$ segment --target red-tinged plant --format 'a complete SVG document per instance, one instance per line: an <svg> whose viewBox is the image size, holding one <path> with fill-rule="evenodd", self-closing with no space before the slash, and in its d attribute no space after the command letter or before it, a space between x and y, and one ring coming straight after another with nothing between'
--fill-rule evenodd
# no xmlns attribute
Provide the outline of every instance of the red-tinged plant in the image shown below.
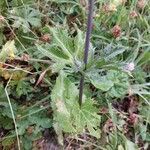
<svg viewBox="0 0 150 150"><path fill-rule="evenodd" d="M136 125L138 123L139 117L138 115L133 113L134 114L130 114L129 118L127 120L130 125Z"/></svg>
<svg viewBox="0 0 150 150"><path fill-rule="evenodd" d="M50 35L49 34L45 34L41 36L40 39L42 41L46 43L50 43L51 39Z"/></svg>
<svg viewBox="0 0 150 150"><path fill-rule="evenodd" d="M138 15L136 11L131 11L130 14L130 18L134 18L138 17Z"/></svg>
<svg viewBox="0 0 150 150"><path fill-rule="evenodd" d="M121 28L119 25L115 25L112 29L111 31L113 36L116 38L120 37L121 35L121 31L122 33Z"/></svg>

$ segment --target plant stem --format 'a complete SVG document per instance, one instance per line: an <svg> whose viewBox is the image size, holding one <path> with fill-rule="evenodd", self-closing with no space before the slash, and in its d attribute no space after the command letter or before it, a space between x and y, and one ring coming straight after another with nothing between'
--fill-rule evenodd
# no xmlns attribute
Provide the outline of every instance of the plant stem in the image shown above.
<svg viewBox="0 0 150 150"><path fill-rule="evenodd" d="M85 44L84 57L84 61L85 67L84 71L86 70L88 59L88 55L90 44L90 37L92 29L93 21L93 14L94 0L89 0L89 10L88 17L87 26L86 39ZM79 91L79 104L81 107L82 103L83 92L84 84L84 75L82 75L80 80Z"/></svg>

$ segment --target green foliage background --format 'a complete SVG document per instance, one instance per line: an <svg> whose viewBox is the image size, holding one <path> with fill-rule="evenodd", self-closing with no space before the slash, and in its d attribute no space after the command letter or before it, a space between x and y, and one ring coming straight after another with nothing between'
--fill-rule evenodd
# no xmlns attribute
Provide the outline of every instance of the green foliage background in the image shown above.
<svg viewBox="0 0 150 150"><path fill-rule="evenodd" d="M54 130L58 138L58 142L66 148L65 141L66 137L81 140L84 135L92 141L94 138L94 142L90 145L88 140L82 141L81 147L86 145L95 149L117 149L134 150L142 148L148 148L148 144L150 140L149 125L150 121L149 106L149 72L150 50L150 1L147 0L143 8L139 6L139 0L128 0L122 5L119 0L95 0L94 11L94 20L90 46L87 69L85 72L83 60L85 39L88 0L1 0L0 3L0 134L0 149L10 149L17 146L16 135L19 137L20 148L27 150L34 149L33 143L38 140L43 138L44 129ZM125 112L114 107L114 103L121 105L122 100L126 97L131 98L132 96L138 98L138 103L136 107L134 104L128 106L129 111ZM85 77L84 94L84 100L81 109L78 103L79 82L82 73ZM117 38L114 36L113 29L116 24L120 27L120 34ZM108 8L112 5L116 5L116 11L107 12L104 8L105 4ZM138 123L130 124L131 119L132 115L138 115ZM112 121L113 127L112 131L105 131L107 125L111 125L108 120ZM126 133L124 127L126 124L131 134L131 137ZM103 108L107 109L107 113L100 113ZM134 68L131 70L128 64L134 64ZM132 16L133 11L138 16ZM130 109L136 109L136 112ZM141 140L143 145L140 145Z"/></svg>

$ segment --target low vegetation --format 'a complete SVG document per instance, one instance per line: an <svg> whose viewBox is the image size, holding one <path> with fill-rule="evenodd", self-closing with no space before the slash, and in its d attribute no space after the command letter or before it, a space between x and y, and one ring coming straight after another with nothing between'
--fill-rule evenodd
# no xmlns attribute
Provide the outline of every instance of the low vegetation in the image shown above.
<svg viewBox="0 0 150 150"><path fill-rule="evenodd" d="M149 149L150 135L150 105L149 98L150 46L150 0L94 0L94 6L93 23L87 62L85 70L84 53L85 41L87 28L88 4L88 0L0 0L0 149L5 150L58 150L62 149L71 150L75 149L80 150L88 149L101 150L145 150ZM84 77L82 102L79 103L79 92L82 84L80 82L81 77Z"/></svg>

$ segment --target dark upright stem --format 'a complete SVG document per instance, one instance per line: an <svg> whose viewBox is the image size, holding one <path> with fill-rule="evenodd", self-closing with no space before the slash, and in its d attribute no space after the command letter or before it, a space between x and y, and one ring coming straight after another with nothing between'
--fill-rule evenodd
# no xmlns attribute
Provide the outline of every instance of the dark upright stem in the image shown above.
<svg viewBox="0 0 150 150"><path fill-rule="evenodd" d="M94 0L89 0L89 8L88 19L87 26L86 39L85 43L84 58L85 70L86 70L88 58L88 54L90 43L90 37L92 29L93 21L93 14ZM84 82L84 77L83 73L80 80L80 84L79 87L80 85L79 89L80 87L79 92L79 104L81 107L82 103L83 92Z"/></svg>

